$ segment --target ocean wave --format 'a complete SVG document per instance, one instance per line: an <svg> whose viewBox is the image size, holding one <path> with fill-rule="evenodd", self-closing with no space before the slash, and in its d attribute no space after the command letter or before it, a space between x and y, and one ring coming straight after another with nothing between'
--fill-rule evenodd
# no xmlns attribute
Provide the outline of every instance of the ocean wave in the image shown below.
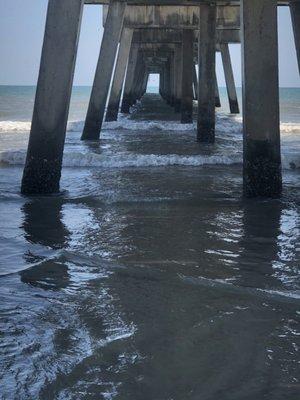
<svg viewBox="0 0 300 400"><path fill-rule="evenodd" d="M300 124L294 123L281 123L280 126L281 133L288 133L286 134L296 133L300 134Z"/></svg>
<svg viewBox="0 0 300 400"><path fill-rule="evenodd" d="M0 133L5 132L17 132L30 131L31 126L31 122L27 121L0 121Z"/></svg>
<svg viewBox="0 0 300 400"><path fill-rule="evenodd" d="M209 156L203 155L183 156L175 154L164 155L146 154L134 154L104 155L93 153L69 152L65 152L63 160L63 167L92 167L115 168L138 167L147 167L170 166L174 165L189 166L215 165L222 164L232 165L233 164L240 164L242 161L240 154L234 154L229 156L221 155L215 155ZM22 165L25 163L26 153L23 149L19 151L5 151L0 153L0 163L11 165Z"/></svg>
<svg viewBox="0 0 300 400"><path fill-rule="evenodd" d="M121 117L118 121L108 122L104 122L102 126L103 130L122 130L145 131L153 130L170 131L187 131L196 129L196 124L183 124L175 122L167 122L163 121L159 122L155 121L136 121L132 120L127 117ZM30 131L31 127L31 122L17 121L0 121L0 132L21 132ZM67 125L67 132L82 132L84 127L84 121L69 121Z"/></svg>
<svg viewBox="0 0 300 400"><path fill-rule="evenodd" d="M130 117L122 117L117 121L103 123L103 129L108 131L113 130L121 130L146 131L152 130L161 131L177 131L181 132L188 131L192 131L196 129L196 123L188 124L182 124L178 122L158 121L135 121L130 119ZM230 133L242 133L242 117L234 117L223 114L217 114L216 127L217 130L224 131ZM30 131L31 126L31 122L27 121L0 121L0 133L17 132L25 132ZM281 132L283 134L300 133L300 123L290 123L282 122L280 126ZM81 132L84 127L84 121L69 121L67 127L67 132Z"/></svg>
<svg viewBox="0 0 300 400"><path fill-rule="evenodd" d="M227 165L242 164L242 154L238 153L227 155L217 154L219 155L192 155L188 156L173 154L164 155L148 154L137 154L131 153L111 155L106 155L94 153L74 152L64 152L63 167L91 167L114 168L143 167L178 166L191 166L220 165ZM26 150L12 150L0 152L0 164L13 165L24 165L26 157ZM300 169L300 155L295 153L287 153L282 155L282 164L284 169Z"/></svg>

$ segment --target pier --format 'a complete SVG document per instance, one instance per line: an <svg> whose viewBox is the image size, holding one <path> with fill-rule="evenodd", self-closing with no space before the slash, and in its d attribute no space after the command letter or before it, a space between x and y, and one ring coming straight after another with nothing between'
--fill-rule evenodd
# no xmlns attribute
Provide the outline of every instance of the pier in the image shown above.
<svg viewBox="0 0 300 400"><path fill-rule="evenodd" d="M221 53L231 113L239 113L240 107L238 103L229 49L230 43L241 43L243 85L243 118L244 150L243 171L244 193L245 197L280 197L282 188L280 142L278 60L277 6L290 6L299 69L300 72L300 0L281 1L273 0L130 0L126 1L106 0L49 0L44 41L30 136L21 189L23 194L51 194L59 191L63 152L83 8L86 4L102 4L104 31L88 109L81 140L100 140L103 120L112 121L117 120L119 112L129 113L132 106L145 95L149 74L159 73L159 92L164 101L180 114L181 124L193 122L193 100L197 101L197 127L194 138L200 143L211 144L215 142L215 115L219 102L215 69L216 51Z"/></svg>

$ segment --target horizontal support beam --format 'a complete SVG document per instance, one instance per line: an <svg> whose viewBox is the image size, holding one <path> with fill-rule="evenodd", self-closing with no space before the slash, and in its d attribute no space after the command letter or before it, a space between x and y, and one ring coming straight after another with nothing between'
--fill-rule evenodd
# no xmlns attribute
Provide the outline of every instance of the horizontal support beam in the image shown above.
<svg viewBox="0 0 300 400"><path fill-rule="evenodd" d="M195 6L203 4L207 4L211 3L211 0L119 0L128 3L126 4L135 5L176 5ZM216 0L216 5L240 5L240 0ZM90 5L109 5L109 0L85 0L85 4ZM278 6L289 6L289 0L278 0Z"/></svg>
<svg viewBox="0 0 300 400"><path fill-rule="evenodd" d="M199 27L200 10L199 6L182 6L150 5L127 5L124 20L125 26L133 29L140 28L166 28L181 29L185 28L196 29ZM240 29L240 7L235 5L231 6L225 5L217 6L217 29ZM103 14L103 24L105 24L107 11L107 7L104 7Z"/></svg>
<svg viewBox="0 0 300 400"><path fill-rule="evenodd" d="M182 43L182 30L178 30L165 28L165 29L150 28L148 29L137 29L134 31L133 42L136 43L150 43L155 44ZM225 43L240 43L240 31L235 29L218 29L216 33L216 42L220 44ZM197 43L198 41L198 30L194 29L194 42Z"/></svg>

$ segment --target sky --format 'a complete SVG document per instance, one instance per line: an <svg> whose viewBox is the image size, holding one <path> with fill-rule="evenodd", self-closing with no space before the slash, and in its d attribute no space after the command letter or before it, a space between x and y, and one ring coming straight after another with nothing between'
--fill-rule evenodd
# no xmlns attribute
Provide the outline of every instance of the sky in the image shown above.
<svg viewBox="0 0 300 400"><path fill-rule="evenodd" d="M37 80L45 23L48 0L0 0L0 53L1 57L0 68L0 85L35 85ZM99 53L100 44L103 32L102 25L102 7L94 5L85 5L74 80L74 85L91 85ZM288 7L280 7L278 12L279 28L279 75L281 87L300 87L300 80L297 65L295 48L290 16ZM241 86L241 50L239 44L230 45L230 49L236 82L237 86ZM220 55L217 55L217 70L218 82L220 86L225 86L225 82L222 68ZM157 83L156 77L152 77L152 84Z"/></svg>

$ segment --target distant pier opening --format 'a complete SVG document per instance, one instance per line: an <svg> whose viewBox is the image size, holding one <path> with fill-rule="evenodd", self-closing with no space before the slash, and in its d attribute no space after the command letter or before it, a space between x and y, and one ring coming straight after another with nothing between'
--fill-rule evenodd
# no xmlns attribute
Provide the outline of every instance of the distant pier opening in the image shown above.
<svg viewBox="0 0 300 400"><path fill-rule="evenodd" d="M155 73L157 74L150 74L149 77L147 87L147 93L159 93L159 74Z"/></svg>

